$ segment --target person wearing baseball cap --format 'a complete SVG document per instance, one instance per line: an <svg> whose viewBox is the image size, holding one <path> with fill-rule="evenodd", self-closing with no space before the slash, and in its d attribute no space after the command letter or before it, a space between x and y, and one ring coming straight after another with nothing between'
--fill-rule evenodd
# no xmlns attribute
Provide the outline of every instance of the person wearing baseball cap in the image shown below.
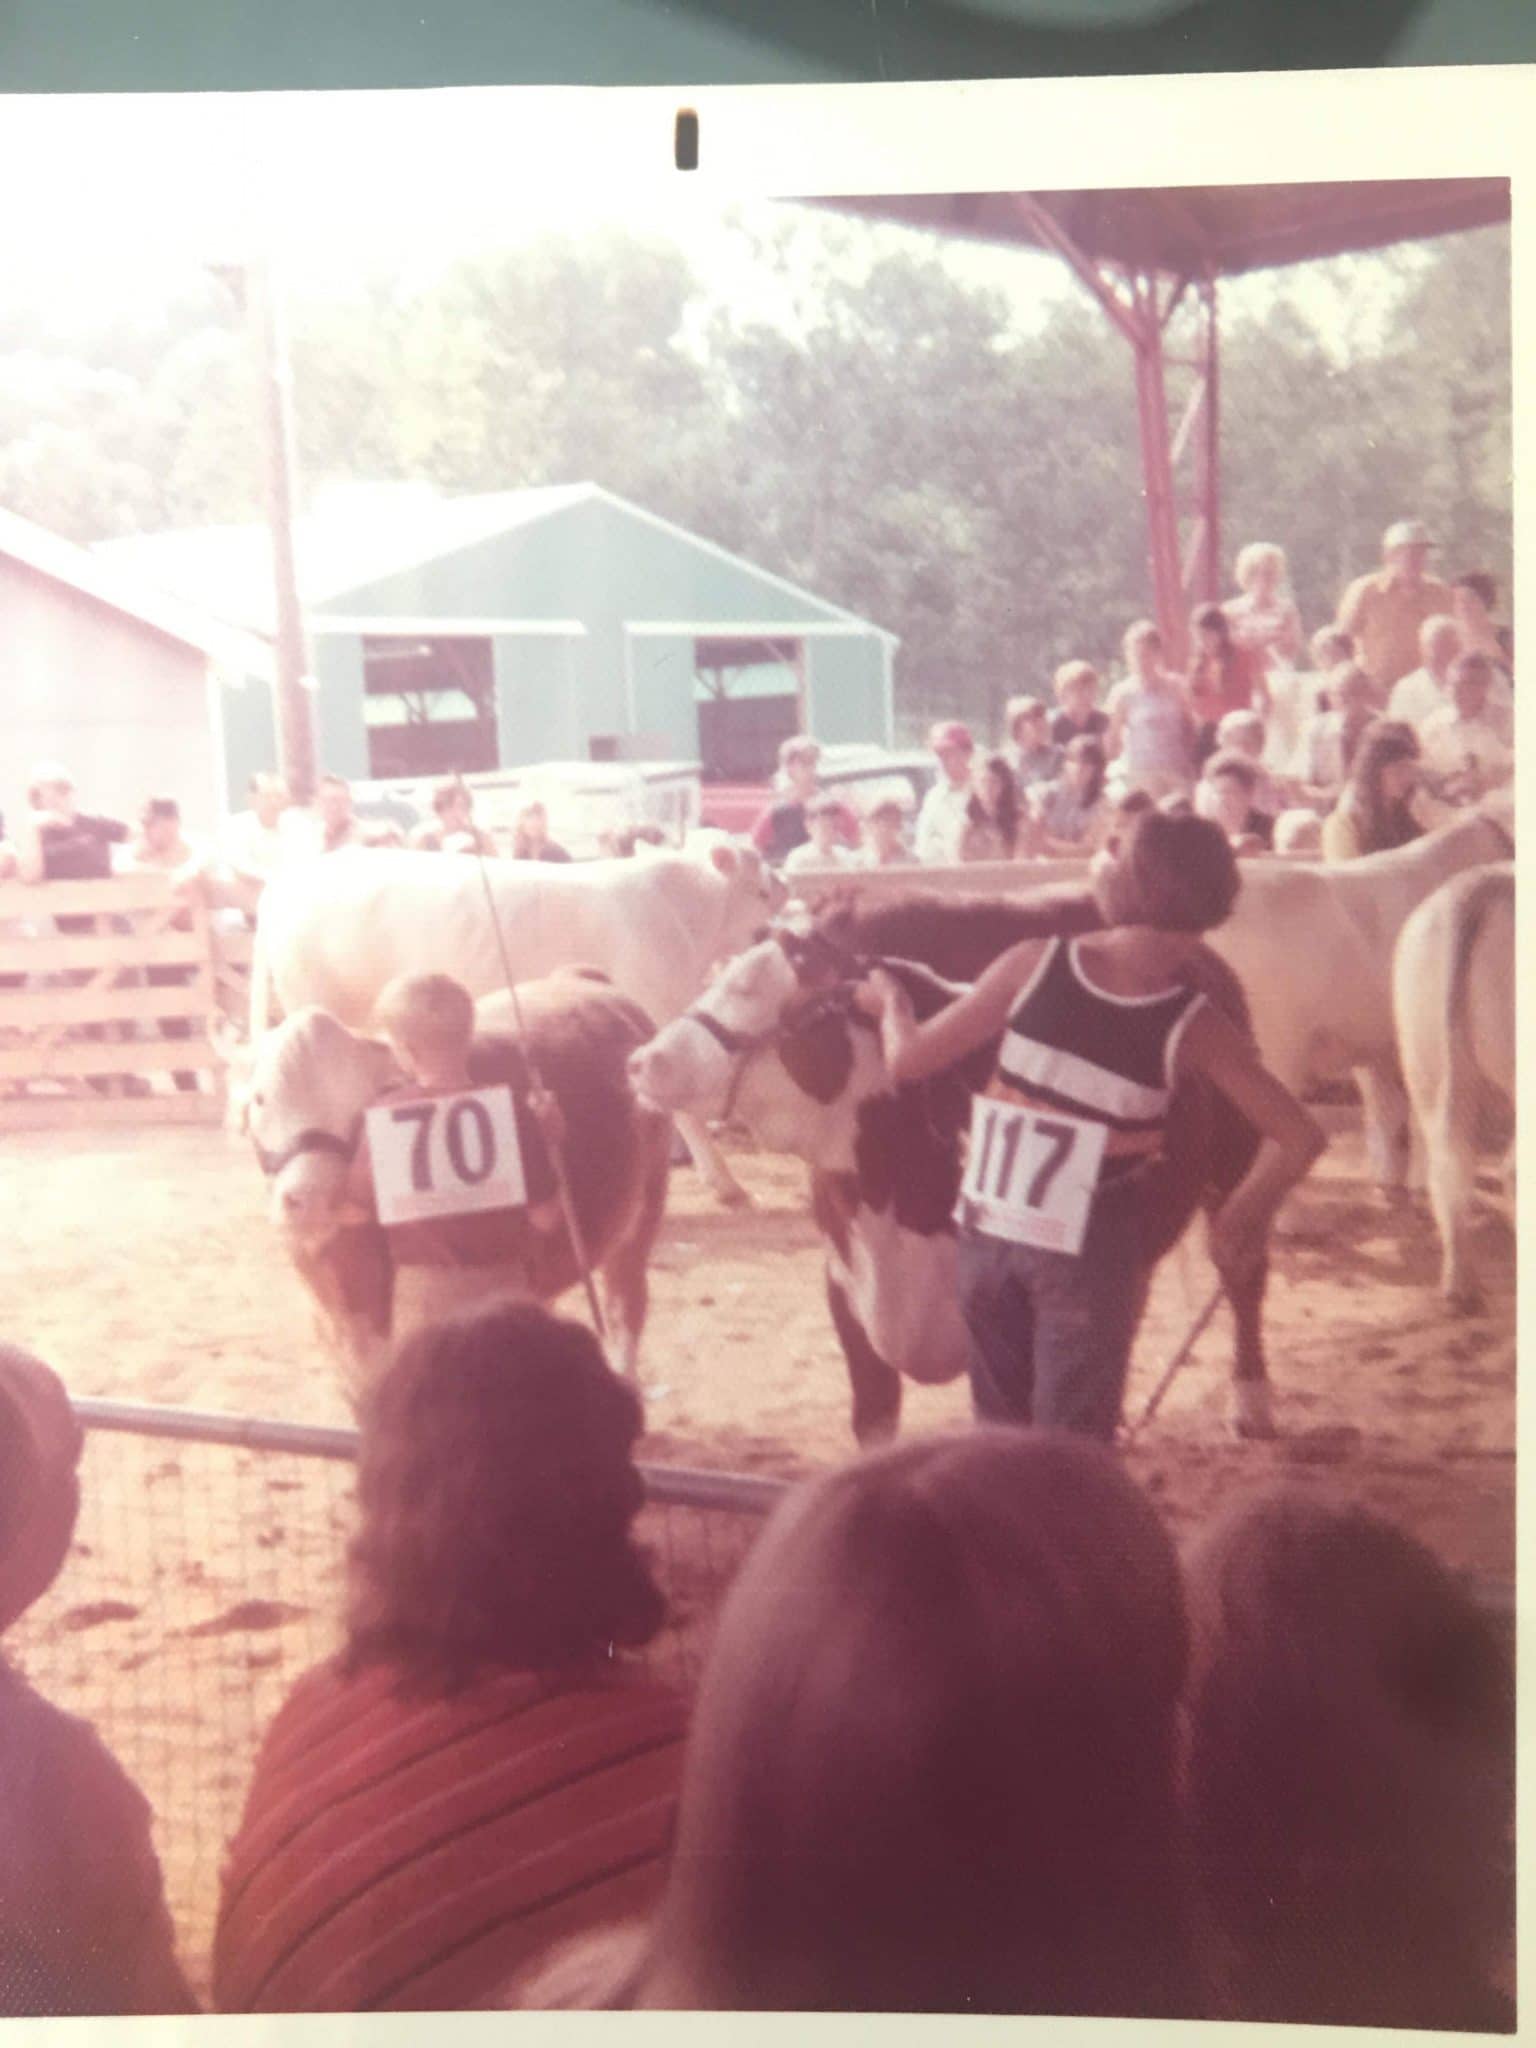
<svg viewBox="0 0 1536 2048"><path fill-rule="evenodd" d="M915 829L915 849L918 860L926 865L958 864L972 790L971 773L974 739L967 725L956 719L936 722L929 731L927 744L939 763L939 776L924 798Z"/></svg>
<svg viewBox="0 0 1536 2048"><path fill-rule="evenodd" d="M1453 611L1453 593L1448 585L1427 573L1428 559L1436 544L1427 526L1419 519L1402 519L1387 528L1382 541L1383 567L1358 578L1346 588L1336 619L1340 629L1354 636L1361 662L1384 692L1417 666L1419 659L1419 631L1426 619Z"/></svg>
<svg viewBox="0 0 1536 2048"><path fill-rule="evenodd" d="M153 1842L150 1806L90 1725L45 1700L0 1652L0 1952L0 2017L164 2014L198 2010L175 1955L174 1934ZM83 1436L63 1385L45 1364L18 1348L0 1342L0 1632L7 1629L52 1586L69 1553L79 1506L78 1464Z"/></svg>

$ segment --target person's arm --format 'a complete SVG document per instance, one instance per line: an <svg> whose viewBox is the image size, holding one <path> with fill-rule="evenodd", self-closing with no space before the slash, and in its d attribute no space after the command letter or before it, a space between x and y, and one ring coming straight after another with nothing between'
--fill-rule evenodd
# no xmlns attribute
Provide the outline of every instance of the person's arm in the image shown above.
<svg viewBox="0 0 1536 2048"><path fill-rule="evenodd" d="M1111 760L1117 758L1122 750L1124 739L1124 699L1121 688L1117 687L1111 695L1106 708L1107 723L1104 736L1105 756Z"/></svg>
<svg viewBox="0 0 1536 2048"><path fill-rule="evenodd" d="M1341 598L1335 623L1341 631L1358 638L1359 625L1370 578L1358 579L1346 588Z"/></svg>
<svg viewBox="0 0 1536 2048"><path fill-rule="evenodd" d="M17 830L16 848L18 878L25 883L42 883L46 877L42 827L46 820L46 814L30 811L24 813Z"/></svg>
<svg viewBox="0 0 1536 2048"><path fill-rule="evenodd" d="M1328 1146L1324 1129L1298 1100L1263 1064L1252 1039L1207 1002L1190 1021L1178 1051L1179 1072L1204 1076L1258 1131L1262 1141L1250 1170L1212 1218L1210 1234L1212 1258L1223 1275L1243 1273L1261 1255L1267 1230L1281 1201L1306 1174Z"/></svg>
<svg viewBox="0 0 1536 2048"><path fill-rule="evenodd" d="M916 1021L909 998L898 980L885 969L875 969L859 991L859 1007L880 1022L884 1055L890 1079L900 1087L951 1067L1003 1029L1018 991L1037 964L1046 941L1028 940L1014 946L996 960L964 995L923 1023Z"/></svg>
<svg viewBox="0 0 1536 2048"><path fill-rule="evenodd" d="M1299 610L1294 602L1286 607L1279 627L1274 637L1275 650L1293 667L1301 655L1304 644Z"/></svg>

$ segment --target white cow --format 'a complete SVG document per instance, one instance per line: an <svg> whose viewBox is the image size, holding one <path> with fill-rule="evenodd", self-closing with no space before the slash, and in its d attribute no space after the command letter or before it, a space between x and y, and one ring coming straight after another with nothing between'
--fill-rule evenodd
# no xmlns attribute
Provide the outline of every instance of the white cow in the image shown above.
<svg viewBox="0 0 1536 2048"><path fill-rule="evenodd" d="M1461 874L1432 894L1404 923L1394 961L1394 999L1403 1073L1425 1145L1428 1191L1442 1245L1442 1289L1451 1307L1465 1311L1478 1307L1480 1295L1469 1261L1468 1239L1478 1150L1493 1130L1501 1141L1510 1131L1515 1081L1514 949L1514 865L1507 863ZM1502 1163L1505 1197L1512 1193L1513 1139Z"/></svg>
<svg viewBox="0 0 1536 2048"><path fill-rule="evenodd" d="M751 848L716 845L701 859L683 855L564 864L443 858L433 854L388 850L345 852L281 872L267 887L259 911L251 981L251 1044L270 1023L274 999L284 1014L315 1005L350 1026L366 1027L381 989L396 975L437 971L452 974L478 998L505 986L508 972L520 984L577 964L598 968L660 1025L681 1013L701 989L713 964L747 945L785 898L783 887ZM701 1122L683 1125L690 1150L718 1197L737 1203L746 1198Z"/></svg>
<svg viewBox="0 0 1536 2048"><path fill-rule="evenodd" d="M1508 857L1512 851L1512 809L1507 799L1491 801L1403 848L1336 865L1243 863L1243 885L1230 920L1209 935L1209 944L1238 974L1250 1002L1256 1036L1266 1064L1293 1090L1354 1071L1364 1101L1366 1142L1374 1175L1387 1190L1405 1186L1411 1157L1411 1118L1401 1079L1392 998L1393 954L1402 927L1417 905L1454 874Z"/></svg>

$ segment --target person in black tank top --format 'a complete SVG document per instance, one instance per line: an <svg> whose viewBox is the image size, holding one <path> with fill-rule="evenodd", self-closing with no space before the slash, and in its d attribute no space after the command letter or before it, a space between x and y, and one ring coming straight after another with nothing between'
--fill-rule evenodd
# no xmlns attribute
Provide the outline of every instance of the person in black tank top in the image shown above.
<svg viewBox="0 0 1536 2048"><path fill-rule="evenodd" d="M921 1025L896 979L876 969L860 1000L880 1020L889 1077L899 1085L940 1072L1000 1036L993 1080L976 1103L966 1174L957 1211L961 1303L970 1336L973 1404L978 1419L1065 1428L1110 1440L1118 1427L1129 1361L1152 1275L1145 1227L1146 1169L1159 1155L1179 1080L1198 1073L1232 1100L1264 1138L1252 1167L1211 1222L1212 1253L1225 1274L1239 1273L1261 1254L1270 1219L1326 1146L1321 1126L1262 1064L1252 1040L1189 985L1183 973L1205 933L1226 920L1241 882L1226 836L1210 820L1152 812L1141 817L1095 886L1109 930L1071 940L1025 941L1002 955L963 997Z"/></svg>

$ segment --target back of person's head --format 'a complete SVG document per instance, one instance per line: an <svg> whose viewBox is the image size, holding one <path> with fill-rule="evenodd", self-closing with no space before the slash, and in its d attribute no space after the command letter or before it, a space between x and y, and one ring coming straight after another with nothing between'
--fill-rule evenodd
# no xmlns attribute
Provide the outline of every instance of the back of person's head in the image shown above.
<svg viewBox="0 0 1536 2048"><path fill-rule="evenodd" d="M153 796L146 800L141 811L141 824L146 827L157 824L179 824L181 815L179 804L176 799L163 796Z"/></svg>
<svg viewBox="0 0 1536 2048"><path fill-rule="evenodd" d="M1512 1672L1495 1628L1426 1548L1365 1508L1292 1491L1239 1506L1192 1549L1188 1579L1196 1642L1188 1710L1187 1804L1213 1951L1237 2017L1257 2021L1477 2028L1498 2025L1500 2002L1489 1986L1487 1962L1510 1927L1513 1805Z"/></svg>
<svg viewBox="0 0 1536 2048"><path fill-rule="evenodd" d="M370 1394L363 1412L358 1471L359 1532L352 1548L346 1655L351 1665L391 1660L421 1689L451 1687L485 1666L544 1671L611 1655L614 1645L639 1645L655 1634L665 1614L662 1599L630 1532L644 1493L632 1456L644 1422L637 1398L609 1367L592 1332L526 1302L507 1302L469 1319L426 1328L408 1338Z"/></svg>
<svg viewBox="0 0 1536 2048"><path fill-rule="evenodd" d="M1218 927L1229 916L1240 887L1240 875L1231 845L1218 825L1185 809L1176 815L1155 808L1135 818L1123 835L1117 858L1097 878L1094 889L1106 922L1113 925L1148 925L1171 931L1202 932Z"/></svg>
<svg viewBox="0 0 1536 2048"><path fill-rule="evenodd" d="M1165 2014L1196 2009L1178 1875L1175 1750L1187 1642L1176 1559L1154 1511L1106 1450L1071 1438L1007 1429L913 1442L862 1460L807 1485L778 1511L729 1597L718 1627L692 1728L672 1873L641 1995L643 2003L721 2008Z"/></svg>
<svg viewBox="0 0 1536 2048"><path fill-rule="evenodd" d="M53 1583L67 1556L79 1509L78 1465L84 1438L61 1380L40 1360L17 1347L0 1342L0 1632L17 1620Z"/></svg>
<svg viewBox="0 0 1536 2048"><path fill-rule="evenodd" d="M475 1028L475 1004L469 990L453 977L442 973L397 976L382 989L375 1006L374 1019L378 1029L394 1041L446 1052L469 1047Z"/></svg>
<svg viewBox="0 0 1536 2048"><path fill-rule="evenodd" d="M433 790L431 807L440 818L455 808L469 809L473 803L472 793L460 777L450 777L439 782Z"/></svg>
<svg viewBox="0 0 1536 2048"><path fill-rule="evenodd" d="M1262 713L1249 709L1237 709L1226 713L1218 722L1216 730L1217 748L1223 750L1235 749L1246 754L1252 759L1257 759L1262 751L1265 739L1265 722Z"/></svg>

